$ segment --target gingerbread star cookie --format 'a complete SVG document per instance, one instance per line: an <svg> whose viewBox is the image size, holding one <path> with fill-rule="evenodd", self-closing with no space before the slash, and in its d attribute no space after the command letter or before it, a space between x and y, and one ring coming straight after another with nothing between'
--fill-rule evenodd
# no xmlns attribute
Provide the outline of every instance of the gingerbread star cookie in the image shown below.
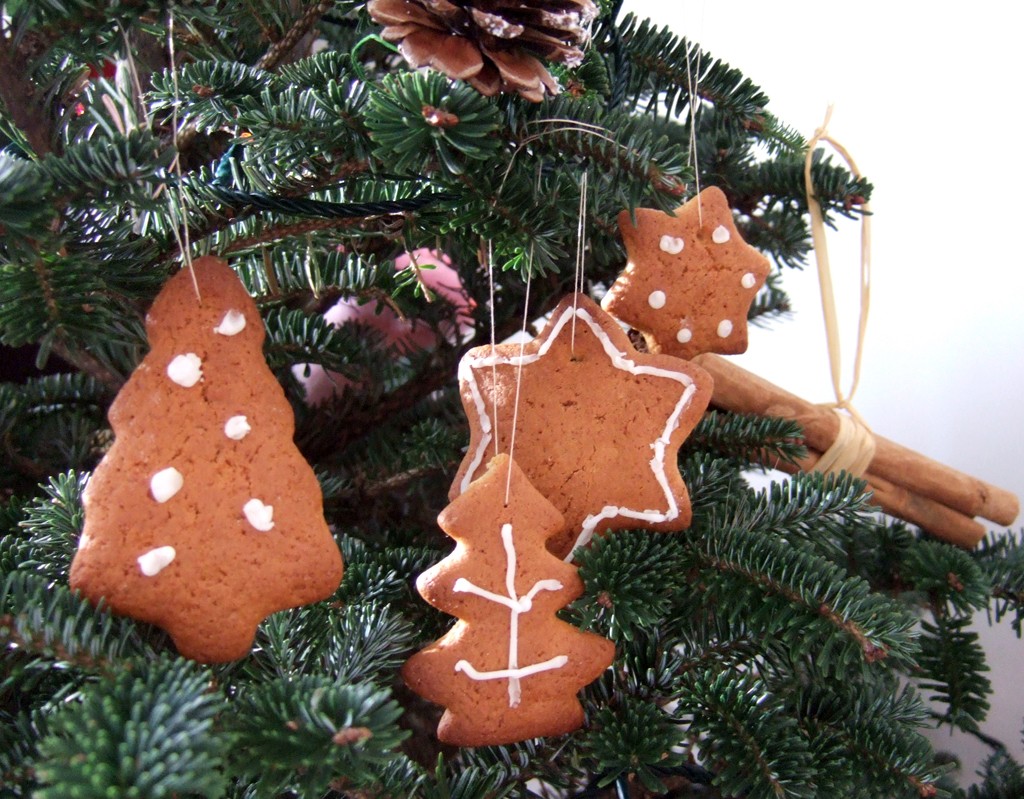
<svg viewBox="0 0 1024 799"><path fill-rule="evenodd" d="M167 629L181 654L204 663L240 659L250 651L259 622L272 612L326 598L338 587L342 574L342 555L323 517L321 488L312 470L293 443L294 418L289 403L263 357L264 325L255 304L227 262L205 256L170 279L155 300L145 320L151 349L119 393L108 414L116 440L89 480L84 498L85 525L70 572L70 585L94 603L102 601L114 611Z"/></svg>
<svg viewBox="0 0 1024 799"><path fill-rule="evenodd" d="M553 537L548 547L561 558L587 543L593 535L610 529L637 528L672 531L688 528L691 516L688 494L677 467L677 450L701 417L711 397L712 379L698 366L669 356L638 353L618 323L583 294L563 298L540 335L530 343L478 347L468 352L459 365L460 392L471 430L470 445L448 496L453 499L467 490L495 452L510 453L534 486L565 516L568 531Z"/></svg>
<svg viewBox="0 0 1024 799"><path fill-rule="evenodd" d="M535 737L560 735L581 727L585 715L576 693L606 670L614 658L614 644L598 635L582 632L555 615L584 592L577 570L546 550L545 542L564 528L564 519L506 455L498 455L466 492L454 499L438 518L441 528L457 541L454 552L417 579L418 592L432 605L459 618L447 635L411 657L403 669L403 677L413 691L446 708L438 728L439 740L462 746L500 745Z"/></svg>
<svg viewBox="0 0 1024 799"><path fill-rule="evenodd" d="M650 350L689 359L703 352L730 354L745 352L747 345L747 313L756 295L765 282L770 271L769 261L740 237L724 192L709 186L670 215L655 209L636 209L636 224L625 210L617 217L629 259L625 269L606 295L601 305L609 313L643 333Z"/></svg>

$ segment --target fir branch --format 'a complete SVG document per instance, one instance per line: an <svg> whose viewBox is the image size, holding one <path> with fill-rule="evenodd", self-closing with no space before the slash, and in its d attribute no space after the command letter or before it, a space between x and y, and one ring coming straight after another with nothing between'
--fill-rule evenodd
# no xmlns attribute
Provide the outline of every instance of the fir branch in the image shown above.
<svg viewBox="0 0 1024 799"><path fill-rule="evenodd" d="M18 570L32 572L61 585L67 580L72 560L78 544L84 522L82 497L88 477L71 472L51 478L45 489L45 494L27 507L20 527L26 532L26 538L18 548Z"/></svg>
<svg viewBox="0 0 1024 799"><path fill-rule="evenodd" d="M164 797L187 794L217 799L225 787L226 777L221 767L228 739L214 733L214 718L224 710L222 700L209 690L210 675L188 661L164 659L149 663L125 663L109 681L95 683L84 692L83 702L67 706L53 716L49 735L41 741L37 771L45 786L39 793L40 799L103 799L110 796L141 796Z"/></svg>
<svg viewBox="0 0 1024 799"><path fill-rule="evenodd" d="M728 795L742 795L754 799L779 799L786 797L809 799L815 796L814 780L804 777L811 765L807 741L800 733L795 720L776 697L772 696L763 682L749 675L713 671L709 672L690 672L684 677L679 693L679 713L692 719L690 733L702 736L700 743L703 755L721 766L713 783Z"/></svg>
<svg viewBox="0 0 1024 799"><path fill-rule="evenodd" d="M51 348L55 355L84 374L104 385L109 391L116 393L125 384L125 377L118 373L89 352L76 346L64 340L57 340L52 343Z"/></svg>
<svg viewBox="0 0 1024 799"><path fill-rule="evenodd" d="M936 783L944 770L934 764L930 744L919 731L928 721L928 710L910 687L896 693L887 682L851 683L820 679L820 675L814 674L816 678L802 687L795 699L795 709L817 760L829 764L829 771L820 775L836 788L836 795L861 795L883 797L915 795L923 798L937 796Z"/></svg>
<svg viewBox="0 0 1024 799"><path fill-rule="evenodd" d="M842 672L892 658L897 662L908 662L914 650L913 619L898 604L872 593L866 581L846 577L843 570L822 558L760 533L727 526L708 529L702 538L689 539L689 551L704 574L706 600L725 613L744 595L745 607L755 609L747 622L751 627L774 631L796 653L814 653L821 667Z"/></svg>
<svg viewBox="0 0 1024 799"><path fill-rule="evenodd" d="M572 606L583 627L595 626L616 641L630 641L635 636L660 624L668 615L673 596L689 579L679 542L672 537L646 531L624 531L611 535L595 537L591 545L578 554L579 572L588 593ZM662 576L653 587L650 583L649 575L656 572Z"/></svg>
<svg viewBox="0 0 1024 799"><path fill-rule="evenodd" d="M333 0L320 0L322 1L310 4L303 13L293 24L286 34L273 44L267 52L261 57L256 66L262 69L270 71L274 70L283 59L287 57L298 42L317 22L325 13L332 9L335 4Z"/></svg>
<svg viewBox="0 0 1024 799"><path fill-rule="evenodd" d="M18 37L7 20L0 20L0 102L18 130L24 137L36 157L41 157L53 152L56 138L48 122L49 117L46 101L31 80L30 60L45 46L32 32Z"/></svg>
<svg viewBox="0 0 1024 799"><path fill-rule="evenodd" d="M271 225L265 225L258 233L248 236L233 239L226 247L217 247L222 256L255 248L260 245L285 239L300 236L317 231L349 228L360 224L362 220L342 219L313 219L298 223Z"/></svg>
<svg viewBox="0 0 1024 799"><path fill-rule="evenodd" d="M230 727L237 740L234 766L239 772L260 777L261 784L272 794L295 787L302 796L322 793L333 781L340 779L357 786L371 786L378 783L381 771L395 755L393 749L408 735L396 727L402 709L388 694L371 684L347 685L321 675L277 680L249 688L234 704Z"/></svg>
<svg viewBox="0 0 1024 799"><path fill-rule="evenodd" d="M970 616L954 620L940 613L935 618L935 623L922 621L921 650L917 660L918 671L917 675L922 690L934 691L930 698L945 705L942 721L967 731L977 730L979 724L985 720L990 706L987 698L992 692L991 682L982 674L989 669L977 634L966 629L971 622Z"/></svg>
<svg viewBox="0 0 1024 799"><path fill-rule="evenodd" d="M0 642L5 650L17 649L90 672L109 670L123 658L141 648L137 631L131 622L92 607L62 586L52 584L48 579L25 572L16 571L6 576L0 587Z"/></svg>
<svg viewBox="0 0 1024 799"><path fill-rule="evenodd" d="M681 756L675 751L683 736L683 730L674 718L652 703L625 696L618 707L604 707L595 714L591 724L592 728L586 740L586 754L602 766L597 782L600 787L607 786L626 775L639 781L649 792L660 793L665 791L658 772L681 762Z"/></svg>
<svg viewBox="0 0 1024 799"><path fill-rule="evenodd" d="M992 586L987 575L978 560L961 548L935 541L921 540L909 549L900 565L902 579L917 590L927 594L931 604L940 614L945 615L948 607L953 613L969 615L973 611L987 607L992 590Z"/></svg>
<svg viewBox="0 0 1024 799"><path fill-rule="evenodd" d="M698 450L710 450L718 455L741 461L747 465L760 464L794 463L806 454L800 426L795 421L774 417L724 413L713 410L705 414L685 443L683 451Z"/></svg>
<svg viewBox="0 0 1024 799"><path fill-rule="evenodd" d="M1007 751L999 751L990 756L983 764L979 773L982 778L982 783L971 787L967 793L967 799L1015 799L1020 796L1024 796L1024 768L1012 758Z"/></svg>
<svg viewBox="0 0 1024 799"><path fill-rule="evenodd" d="M993 534L984 539L973 554L986 573L993 587L990 602L990 611L997 622L1006 616L1012 614L1012 626L1018 637L1022 635L1022 623L1024 623L1024 547L1016 535L997 536Z"/></svg>

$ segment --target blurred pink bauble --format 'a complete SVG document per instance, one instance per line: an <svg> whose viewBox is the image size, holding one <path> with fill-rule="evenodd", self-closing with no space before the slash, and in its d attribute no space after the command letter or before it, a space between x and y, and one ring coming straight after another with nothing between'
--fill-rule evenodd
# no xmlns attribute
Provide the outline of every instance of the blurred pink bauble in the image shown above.
<svg viewBox="0 0 1024 799"><path fill-rule="evenodd" d="M352 299L343 299L324 313L324 319L337 327L353 323L363 325L380 333L384 344L400 353L428 349L436 345L436 333L425 323L415 319L401 319L389 305L370 302L361 305ZM418 281L433 295L433 301L446 302L456 310L457 329L443 331L452 343L473 330L472 311L474 304L465 291L460 278L447 255L427 248L419 248L411 254L405 253L395 260L396 272L412 267L413 259L420 268ZM330 372L315 364L298 364L292 367L293 374L304 387L308 406L315 406L341 393L352 381L335 372Z"/></svg>

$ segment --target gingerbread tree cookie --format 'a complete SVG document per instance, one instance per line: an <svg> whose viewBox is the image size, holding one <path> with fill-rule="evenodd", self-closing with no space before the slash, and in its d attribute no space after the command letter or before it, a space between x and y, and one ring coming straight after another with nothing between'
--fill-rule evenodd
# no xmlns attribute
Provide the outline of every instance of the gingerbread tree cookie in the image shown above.
<svg viewBox="0 0 1024 799"><path fill-rule="evenodd" d="M495 457L481 477L441 513L437 522L457 543L454 553L421 575L416 586L426 601L460 619L444 637L410 658L402 675L412 690L446 709L437 731L440 741L463 746L499 745L535 737L564 734L581 727L585 715L576 693L610 666L614 656L614 644L598 635L585 633L558 619L555 613L582 594L584 588L575 568L549 553L544 543L563 529L565 520L506 455Z"/></svg>
<svg viewBox="0 0 1024 799"><path fill-rule="evenodd" d="M691 516L688 494L677 466L677 450L701 417L711 397L712 380L699 366L669 356L638 353L618 323L583 294L563 298L540 335L524 347L514 343L470 349L459 365L460 391L471 429L470 445L448 496L455 499L482 473L486 458L494 451L509 453L515 419L515 446L512 456L536 488L563 514L569 527L548 545L560 558L588 542L595 532L636 527L666 531L688 528Z"/></svg>
<svg viewBox="0 0 1024 799"><path fill-rule="evenodd" d="M264 329L256 305L226 262L206 256L193 262L195 281L187 268L170 279L157 297L146 319L151 349L116 398L108 414L116 441L89 481L84 499L85 525L71 571L70 584L93 602L103 601L116 612L166 628L182 655L207 663L239 659L249 651L259 622L272 612L326 598L338 587L342 574L341 554L324 520L319 482L292 442L294 420L290 406L262 356Z"/></svg>
<svg viewBox="0 0 1024 799"><path fill-rule="evenodd" d="M752 302L771 270L767 259L743 241L735 226L727 199L720 189L709 186L670 215L655 209L636 209L636 224L625 210L617 217L629 258L625 269L601 302L604 310L643 333L650 350L689 359L703 352L730 354L745 352L747 345L747 315Z"/></svg>

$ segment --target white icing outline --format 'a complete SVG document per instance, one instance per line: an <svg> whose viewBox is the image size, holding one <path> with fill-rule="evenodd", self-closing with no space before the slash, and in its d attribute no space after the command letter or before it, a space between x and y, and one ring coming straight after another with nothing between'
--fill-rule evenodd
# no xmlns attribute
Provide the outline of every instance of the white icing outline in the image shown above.
<svg viewBox="0 0 1024 799"><path fill-rule="evenodd" d="M473 369L502 365L519 366L534 363L546 355L571 318L579 318L600 342L604 351L615 368L634 374L666 378L682 384L684 388L659 437L649 445L654 452L649 464L658 484L662 489L668 507L663 511L652 509L636 509L607 505L584 519L577 539L565 560L572 561L574 550L589 543L601 521L617 517L621 517L655 523L670 521L679 515L679 507L669 485L665 464L666 451L672 434L678 426L680 417L689 404L697 388L692 378L684 373L638 363L616 348L608 335L586 309L567 306L553 324L551 332L535 353L514 356L486 355L474 358L465 357L461 360L458 372L459 380L468 386L483 434L459 486L460 494L466 491L481 465L492 438L492 423Z"/></svg>
<svg viewBox="0 0 1024 799"><path fill-rule="evenodd" d="M457 661L455 671L464 673L472 680L508 679L509 707L517 707L521 700L521 678L544 671L559 668L568 662L568 656L560 655L542 663L520 667L518 661L519 655L518 648L519 616L531 610L534 597L541 591L559 591L565 586L557 579L544 579L537 581L525 596L519 598L515 586L515 576L517 557L513 537L513 529L511 523L503 523L500 533L506 556L506 582L507 597L479 587L463 577L457 579L452 590L461 593L469 593L510 609L508 668L500 670L479 671L467 660Z"/></svg>

